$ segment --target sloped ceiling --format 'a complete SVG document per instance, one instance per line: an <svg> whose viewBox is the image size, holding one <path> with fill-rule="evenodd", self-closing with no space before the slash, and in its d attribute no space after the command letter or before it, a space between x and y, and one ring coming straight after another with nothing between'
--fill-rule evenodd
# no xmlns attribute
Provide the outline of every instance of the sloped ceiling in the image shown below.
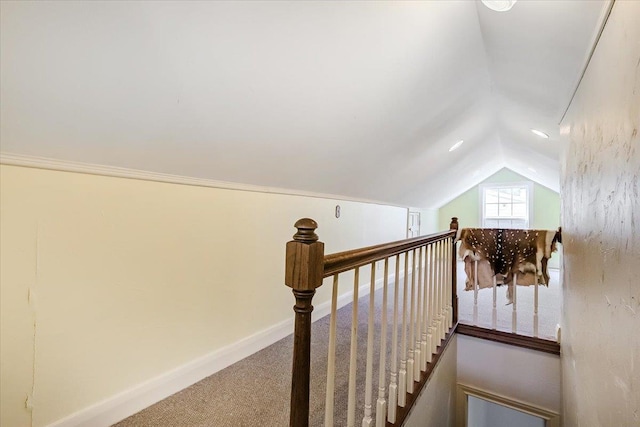
<svg viewBox="0 0 640 427"><path fill-rule="evenodd" d="M405 2L1 2L1 151L5 153L89 163L201 178L329 194L413 207L438 207L504 166L557 191L558 187L559 122L577 84L609 2L603 1L519 1L510 12L496 13L473 1ZM539 139L529 131L534 127L550 134L550 140ZM461 138L466 143L451 153L449 147Z"/></svg>

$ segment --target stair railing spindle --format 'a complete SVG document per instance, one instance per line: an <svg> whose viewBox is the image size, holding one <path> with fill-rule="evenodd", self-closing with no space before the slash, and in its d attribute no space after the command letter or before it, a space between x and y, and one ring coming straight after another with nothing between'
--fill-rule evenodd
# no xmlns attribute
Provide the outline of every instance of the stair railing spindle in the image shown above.
<svg viewBox="0 0 640 427"><path fill-rule="evenodd" d="M435 288L436 276L435 249L436 249L435 244L430 244L430 273L429 296L429 311L428 315L429 319L428 338L428 345L429 349L428 354L428 362L431 362L432 356L436 350L435 323L435 298L436 292Z"/></svg>
<svg viewBox="0 0 640 427"><path fill-rule="evenodd" d="M493 298L492 319L492 329L496 330L497 328L497 279L495 275L493 277Z"/></svg>
<svg viewBox="0 0 640 427"><path fill-rule="evenodd" d="M439 346L443 337L442 330L442 273L443 275L441 258L442 250L442 245L440 241L435 244L437 245L436 254L437 275L436 288L437 293L436 296L436 337L437 335L436 343L436 347Z"/></svg>
<svg viewBox="0 0 640 427"><path fill-rule="evenodd" d="M376 267L374 261L371 265L368 320L367 341L366 371L365 378L365 397L364 414L362 422L362 427L373 427L372 406L373 382L373 358L374 336L375 295L375 282L376 284L375 271Z"/></svg>
<svg viewBox="0 0 640 427"><path fill-rule="evenodd" d="M447 278L447 289L445 295L447 306L447 332L453 325L453 310L452 287L452 269L449 267L454 260L452 257L452 247L453 243L452 239L447 239L445 245L445 270Z"/></svg>
<svg viewBox="0 0 640 427"><path fill-rule="evenodd" d="M422 269L423 261L423 248L421 247L418 252L417 281L416 317L415 320L415 334L414 357L414 381L420 381L421 363L422 359L421 352L421 326L423 306L422 307L423 279Z"/></svg>
<svg viewBox="0 0 640 427"><path fill-rule="evenodd" d="M416 268L416 251L412 250L411 275L411 290L410 294L409 323L408 347L407 370L407 378L406 380L407 388L406 392L413 393L414 373L414 357L415 335L415 310L416 276L415 272Z"/></svg>
<svg viewBox="0 0 640 427"><path fill-rule="evenodd" d="M325 427L332 427L334 422L335 379L335 368L336 346L337 314L337 305L338 287L339 281L338 274L333 275L333 282L331 306L328 352L327 377L327 381L325 407Z"/></svg>
<svg viewBox="0 0 640 427"><path fill-rule="evenodd" d="M386 363L387 341L387 315L388 293L388 277L389 259L385 257L384 264L383 295L381 319L380 359L379 362L378 396L376 408L376 427L385 427L387 414L386 387Z"/></svg>
<svg viewBox="0 0 640 427"><path fill-rule="evenodd" d="M420 344L421 352L421 370L426 372L428 358L427 354L428 350L428 310L429 312L428 303L428 287L429 265L429 251L428 253L429 246L425 246L424 251L423 285L422 316L420 320L421 324L421 340Z"/></svg>
<svg viewBox="0 0 640 427"><path fill-rule="evenodd" d="M473 325L477 325L478 323L478 293L479 289L478 280L478 260L474 260L474 285L473 289L474 293L473 316Z"/></svg>
<svg viewBox="0 0 640 427"><path fill-rule="evenodd" d="M451 237L452 244L451 253L451 291L452 313L452 326L458 323L458 307L457 284L457 258L456 243L457 231L459 228L458 218L453 216L450 225L450 230L456 231L456 235Z"/></svg>
<svg viewBox="0 0 640 427"><path fill-rule="evenodd" d="M400 255L396 255L395 260L394 294L393 318L392 323L391 363L390 372L389 398L388 413L387 420L391 423L395 423L396 417L396 411L398 404L398 357L397 353L398 347L398 307L399 303L398 299L400 274L399 270L400 264Z"/></svg>
<svg viewBox="0 0 640 427"><path fill-rule="evenodd" d="M347 425L349 427L355 427L356 393L356 379L357 357L357 344L358 322L358 305L359 283L359 267L356 267L354 271L354 285L352 311L351 338L349 372L348 391Z"/></svg>
<svg viewBox="0 0 640 427"><path fill-rule="evenodd" d="M517 328L517 273L514 273L512 289L512 296L513 300L512 305L512 332L516 334Z"/></svg>
<svg viewBox="0 0 640 427"><path fill-rule="evenodd" d="M401 325L401 339L399 380L398 399L398 405L402 407L406 406L407 378L407 319L408 289L409 261L408 253L404 253L404 276L403 280L404 284L403 295L402 320Z"/></svg>
<svg viewBox="0 0 640 427"><path fill-rule="evenodd" d="M538 290L538 282L536 277L536 280L534 284L534 306L533 327L533 336L537 338L538 336L538 326L539 322L538 315L538 297L539 299Z"/></svg>

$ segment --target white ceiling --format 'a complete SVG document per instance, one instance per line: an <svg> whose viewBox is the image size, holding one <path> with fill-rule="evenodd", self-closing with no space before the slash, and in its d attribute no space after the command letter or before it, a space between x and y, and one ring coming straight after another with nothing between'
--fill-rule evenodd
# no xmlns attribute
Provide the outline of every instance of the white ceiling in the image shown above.
<svg viewBox="0 0 640 427"><path fill-rule="evenodd" d="M387 2L89 2L1 2L1 151L6 153L122 167L199 178L308 191L417 207L438 207L502 167L506 167L558 191L559 122L577 84L602 21L608 1L519 1L510 12L496 13L473 1ZM528 129L538 128L552 135L547 141L533 135ZM465 142L457 151L448 152L449 146L462 138Z"/></svg>

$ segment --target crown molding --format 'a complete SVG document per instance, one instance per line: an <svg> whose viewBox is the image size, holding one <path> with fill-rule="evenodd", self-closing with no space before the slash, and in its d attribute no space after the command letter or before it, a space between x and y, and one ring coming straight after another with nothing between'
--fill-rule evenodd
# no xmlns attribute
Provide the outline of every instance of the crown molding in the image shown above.
<svg viewBox="0 0 640 427"><path fill-rule="evenodd" d="M339 195L298 190L275 187L271 187L184 176L104 165L63 160L42 157L0 152L0 164L66 172L149 181L184 185L253 192L307 197L327 199L408 208L405 206L397 205L377 200L355 198Z"/></svg>

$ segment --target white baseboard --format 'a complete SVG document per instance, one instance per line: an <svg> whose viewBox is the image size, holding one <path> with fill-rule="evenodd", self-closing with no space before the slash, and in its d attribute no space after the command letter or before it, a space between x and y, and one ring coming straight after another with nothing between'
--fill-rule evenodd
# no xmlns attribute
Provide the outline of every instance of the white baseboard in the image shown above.
<svg viewBox="0 0 640 427"><path fill-rule="evenodd" d="M181 390L239 361L293 333L293 311L291 318L281 322L234 343L185 364L68 416L49 425L46 427L108 427ZM314 322L329 314L331 309L331 300L315 306L312 316ZM337 306L341 308L351 302L353 297L353 291L348 291L338 297ZM359 296L363 297L369 294L369 283L359 286ZM383 285L382 280L377 279L375 288L379 290ZM393 280L394 275L390 275L389 282Z"/></svg>

